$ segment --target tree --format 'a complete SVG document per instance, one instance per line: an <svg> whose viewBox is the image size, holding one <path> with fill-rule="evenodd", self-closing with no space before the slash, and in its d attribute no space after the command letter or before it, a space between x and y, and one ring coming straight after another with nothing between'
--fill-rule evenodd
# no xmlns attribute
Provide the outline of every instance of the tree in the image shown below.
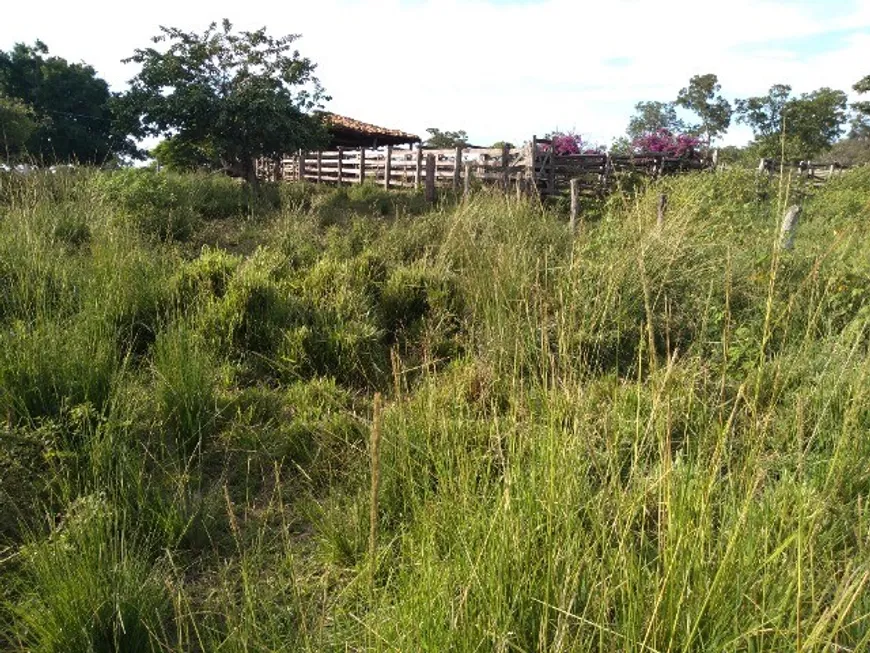
<svg viewBox="0 0 870 653"><path fill-rule="evenodd" d="M0 95L0 154L9 157L15 157L26 151L26 144L30 137L37 127L36 117L31 109L18 100Z"/></svg>
<svg viewBox="0 0 870 653"><path fill-rule="evenodd" d="M853 103L852 107L856 113L851 123L850 138L857 138L866 139L870 138L870 100ZM854 84L853 89L860 94L870 93L870 74Z"/></svg>
<svg viewBox="0 0 870 653"><path fill-rule="evenodd" d="M635 114L630 119L627 132L630 141L633 141L645 134L655 133L661 130L666 130L672 133L677 133L685 131L685 124L677 117L675 103L669 102L647 101L649 102L638 102L635 106Z"/></svg>
<svg viewBox="0 0 870 653"><path fill-rule="evenodd" d="M221 164L213 146L207 141L199 143L193 143L170 136L162 141L149 152L150 156L156 160L159 166L168 170L176 172L188 172L200 170L212 171L221 169Z"/></svg>
<svg viewBox="0 0 870 653"><path fill-rule="evenodd" d="M791 86L781 84L772 86L767 95L738 100L737 105L738 120L752 128L759 152L764 156L776 156L784 150L786 158L809 158L829 149L842 132L846 118L847 100L844 92L825 87L796 98L791 96Z"/></svg>
<svg viewBox="0 0 870 653"><path fill-rule="evenodd" d="M789 85L777 84L771 87L767 95L736 100L736 110L738 114L738 121L751 127L756 140L768 139L780 135L782 131L784 110L790 99L792 89Z"/></svg>
<svg viewBox="0 0 870 653"><path fill-rule="evenodd" d="M719 94L721 87L715 74L694 75L687 86L679 91L676 104L697 114L701 121L694 131L704 135L705 144L708 150L713 140L725 133L730 125L732 114L731 104Z"/></svg>
<svg viewBox="0 0 870 653"><path fill-rule="evenodd" d="M849 137L836 142L826 154L819 158L822 163L837 163L848 166L852 166L870 164L870 139L863 137Z"/></svg>
<svg viewBox="0 0 870 653"><path fill-rule="evenodd" d="M430 137L424 143L424 147L435 149L449 149L457 147L466 147L468 143L468 135L464 130L454 131L442 131L437 128L427 128Z"/></svg>
<svg viewBox="0 0 870 653"><path fill-rule="evenodd" d="M45 43L38 41L31 47L18 42L9 53L0 51L0 95L16 100L26 106L32 114L35 124L24 145L30 154L45 162L64 162L101 163L115 154L135 154L137 149L113 114L115 98L110 92L107 83L98 77L93 67L83 64L71 64L62 58L50 55Z"/></svg>
<svg viewBox="0 0 870 653"><path fill-rule="evenodd" d="M852 87L858 94L870 93L870 74L861 79ZM870 114L870 100L858 102L853 104L853 108L858 111L865 114Z"/></svg>
<svg viewBox="0 0 870 653"><path fill-rule="evenodd" d="M202 34L184 32L175 28L160 27L161 34L151 39L155 43L168 43L164 52L154 48L138 49L125 61L140 64L142 69L131 81L125 103L127 112L140 120L139 134L171 136L175 147L191 150L212 148L224 171L256 183L254 160L259 157L275 157L300 149L314 149L324 142L325 130L320 119L310 113L328 99L314 73L316 65L292 48L299 35L290 35L279 38L269 37L265 30L233 32L232 24L225 19L220 26L213 22Z"/></svg>

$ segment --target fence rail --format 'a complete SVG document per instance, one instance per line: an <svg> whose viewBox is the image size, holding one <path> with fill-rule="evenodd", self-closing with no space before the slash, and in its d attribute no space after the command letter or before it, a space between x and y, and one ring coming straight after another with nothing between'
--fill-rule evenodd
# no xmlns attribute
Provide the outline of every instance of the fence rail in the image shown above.
<svg viewBox="0 0 870 653"><path fill-rule="evenodd" d="M425 188L448 187L457 190L468 188L472 182L535 191L544 196L560 194L574 185L575 192L588 195L603 195L613 190L618 173L633 172L655 177L715 167L715 160L678 158L652 152L629 155L613 155L602 153L562 154L555 152L551 140L532 138L523 148L509 148L402 149L389 146L380 149L340 148L328 151L301 152L275 160L257 160L258 175L267 181L297 180L340 185L373 182L388 188ZM793 164L805 178L821 182L842 171L845 166L808 162ZM759 165L759 173L779 170L779 162L764 158Z"/></svg>

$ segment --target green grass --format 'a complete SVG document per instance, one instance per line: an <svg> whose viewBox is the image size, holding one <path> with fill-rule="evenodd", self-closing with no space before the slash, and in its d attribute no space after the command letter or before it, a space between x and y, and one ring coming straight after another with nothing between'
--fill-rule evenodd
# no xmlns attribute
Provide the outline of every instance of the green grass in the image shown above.
<svg viewBox="0 0 870 653"><path fill-rule="evenodd" d="M0 650L54 651L496 650L501 651L860 651L870 647L870 244L870 170L859 168L806 195L794 251L778 249L780 217L801 191L785 179L765 182L742 170L675 177L587 206L573 239L559 201L547 206L481 190L468 199L426 207L415 193L386 193L375 187L331 190L304 184L265 188L259 197L226 179L133 172L0 179ZM374 393L385 395L379 461L378 540L370 553L369 437ZM659 193L670 196L665 225L655 226Z"/></svg>

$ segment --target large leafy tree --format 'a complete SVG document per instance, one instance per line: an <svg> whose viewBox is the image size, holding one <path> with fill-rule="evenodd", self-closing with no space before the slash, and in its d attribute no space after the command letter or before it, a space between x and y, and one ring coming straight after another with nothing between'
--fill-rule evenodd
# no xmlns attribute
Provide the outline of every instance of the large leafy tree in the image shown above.
<svg viewBox="0 0 870 653"><path fill-rule="evenodd" d="M458 147L466 147L468 143L468 134L463 130L453 131L445 130L443 131L437 128L427 128L427 132L429 137L424 143L424 147L435 149L448 149Z"/></svg>
<svg viewBox="0 0 870 653"><path fill-rule="evenodd" d="M680 133L685 131L685 123L678 118L675 103L671 102L648 101L646 102L638 102L635 106L635 113L630 119L627 131L629 141L633 141L647 134L657 133L663 130L673 133Z"/></svg>
<svg viewBox="0 0 870 653"><path fill-rule="evenodd" d="M773 85L767 95L737 100L738 120L752 127L758 149L763 156L776 156L784 150L787 158L809 158L828 150L842 133L847 116L847 98L845 92L825 87L798 97L791 97L791 87L787 85Z"/></svg>
<svg viewBox="0 0 870 653"><path fill-rule="evenodd" d="M64 58L50 55L45 43L38 41L32 46L18 43L8 52L0 51L0 94L25 106L35 122L23 146L29 154L47 163L60 162L102 163L114 155L135 153L135 147L120 123L116 119L113 109L116 100L105 81L98 77L92 67L84 64L67 62Z"/></svg>
<svg viewBox="0 0 870 653"><path fill-rule="evenodd" d="M298 34L273 39L264 30L234 32L230 22L226 19L219 25L213 22L202 35L164 26L152 42L168 47L139 49L126 61L141 64L141 70L131 81L125 103L128 114L140 118L140 135L171 135L176 150L213 152L226 172L255 182L254 159L262 156L273 157L302 148L312 149L322 142L325 134L321 121L310 113L327 98L314 73L316 66L293 48Z"/></svg>
<svg viewBox="0 0 870 653"><path fill-rule="evenodd" d="M705 145L709 148L713 140L724 134L730 126L732 115L731 103L720 94L721 87L715 74L695 75L690 80L688 86L680 90L675 104L693 112L700 118L700 124L692 130L704 137Z"/></svg>
<svg viewBox="0 0 870 653"><path fill-rule="evenodd" d="M35 116L31 109L18 100L0 95L0 157L14 158L26 151L26 143L37 127Z"/></svg>

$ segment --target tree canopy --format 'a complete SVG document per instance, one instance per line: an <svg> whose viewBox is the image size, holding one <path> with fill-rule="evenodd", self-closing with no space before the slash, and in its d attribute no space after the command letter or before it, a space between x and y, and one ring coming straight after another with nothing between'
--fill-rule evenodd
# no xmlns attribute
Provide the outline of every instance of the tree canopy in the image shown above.
<svg viewBox="0 0 870 653"><path fill-rule="evenodd" d="M777 156L784 151L786 158L809 158L828 150L842 133L847 116L847 98L845 92L825 87L798 97L791 97L791 86L778 84L771 87L767 95L738 100L737 105L738 120L752 128L759 151L763 156Z"/></svg>
<svg viewBox="0 0 870 653"><path fill-rule="evenodd" d="M853 103L852 107L855 112L851 125L849 137L853 139L870 139L870 100L863 100L858 102ZM870 74L856 83L852 88L860 94L870 93Z"/></svg>
<svg viewBox="0 0 870 653"><path fill-rule="evenodd" d="M671 133L682 133L686 128L684 122L677 117L675 102L643 101L635 104L635 113L630 119L627 131L630 140L633 141L647 134L656 133L665 130Z"/></svg>
<svg viewBox="0 0 870 653"><path fill-rule="evenodd" d="M705 145L709 148L713 140L723 135L731 124L732 112L731 103L720 94L721 87L715 74L705 74L692 77L687 87L680 90L676 101L676 105L693 112L700 118L700 124L692 128L693 132L704 136Z"/></svg>
<svg viewBox="0 0 870 653"><path fill-rule="evenodd" d="M323 142L325 134L321 121L310 113L328 98L314 73L317 66L294 49L298 34L272 38L264 30L234 32L231 22L224 20L220 25L213 23L201 34L165 27L151 40L169 47L138 49L125 61L140 64L142 70L130 81L130 90L125 99L126 113L138 119L137 135L159 135L171 137L176 151L191 153L209 151L226 171L255 182L254 159L261 156L274 157L300 148L313 149Z"/></svg>
<svg viewBox="0 0 870 653"><path fill-rule="evenodd" d="M8 157L17 157L25 151L27 142L37 127L36 119L32 109L17 99L0 95L0 151Z"/></svg>
<svg viewBox="0 0 870 653"><path fill-rule="evenodd" d="M468 135L464 130L452 131L443 131L437 128L427 128L427 132L430 136L424 143L424 147L435 149L446 149L458 147L464 147L468 145Z"/></svg>
<svg viewBox="0 0 870 653"><path fill-rule="evenodd" d="M63 58L49 55L48 47L38 40L32 47L18 42L9 52L0 51L0 96L5 97L3 104L4 117L15 113L17 119L5 125L18 125L13 129L7 128L7 140L16 143L17 148L46 163L65 162L100 163L117 154L132 154L137 151L113 113L117 97L110 93L107 83L99 77L91 66L68 62ZM18 135L10 138L9 131L13 131Z"/></svg>

